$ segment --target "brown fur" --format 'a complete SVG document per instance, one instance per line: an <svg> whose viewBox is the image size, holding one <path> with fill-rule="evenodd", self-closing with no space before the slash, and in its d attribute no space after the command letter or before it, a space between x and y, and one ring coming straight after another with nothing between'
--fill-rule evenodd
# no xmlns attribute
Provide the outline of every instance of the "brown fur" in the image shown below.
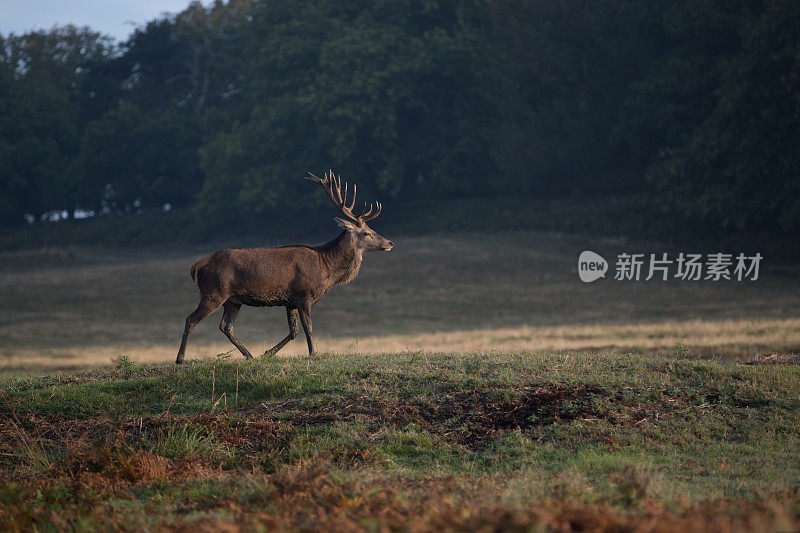
<svg viewBox="0 0 800 533"><path fill-rule="evenodd" d="M252 358L251 354L235 336L233 324L242 305L261 307L282 306L286 308L290 334L265 353L274 354L298 334L298 317L302 323L307 339L309 354L314 355L310 310L333 286L351 281L358 273L364 252L391 249L394 243L376 233L363 222L358 224L336 218L337 222L344 230L337 238L321 246L307 246L299 245L269 248L237 249L223 249L206 256L192 265L190 275L199 287L201 298L199 305L187 318L176 363L183 362L188 336L197 324L220 307L225 307L220 329L247 359Z"/></svg>
<svg viewBox="0 0 800 533"><path fill-rule="evenodd" d="M195 277L198 264L201 262L197 261L191 266L190 271L190 276L192 280L192 281L196 281L196 277Z"/></svg>

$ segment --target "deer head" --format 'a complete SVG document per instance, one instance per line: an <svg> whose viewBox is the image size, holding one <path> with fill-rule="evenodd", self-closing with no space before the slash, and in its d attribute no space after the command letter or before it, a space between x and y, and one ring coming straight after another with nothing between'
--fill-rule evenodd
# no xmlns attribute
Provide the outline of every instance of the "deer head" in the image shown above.
<svg viewBox="0 0 800 533"><path fill-rule="evenodd" d="M366 202L358 215L354 215L353 211L356 201L356 187L354 183L351 203L347 205L348 185L346 181L343 194L341 187L341 176L335 176L331 170L320 178L309 172L305 179L319 183L325 191L333 204L346 218L333 217L337 224L354 238L357 247L364 251L390 251L395 243L378 234L367 225L367 221L373 220L380 215L382 206L376 201L375 208L371 202L368 207Z"/></svg>

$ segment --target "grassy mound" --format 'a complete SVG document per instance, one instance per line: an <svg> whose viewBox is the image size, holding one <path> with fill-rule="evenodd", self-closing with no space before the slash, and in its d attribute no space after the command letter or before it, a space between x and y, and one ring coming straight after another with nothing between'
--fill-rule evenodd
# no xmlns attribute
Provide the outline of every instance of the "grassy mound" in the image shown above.
<svg viewBox="0 0 800 533"><path fill-rule="evenodd" d="M800 527L800 368L793 359L754 365L681 358L590 352L436 355L407 353L377 356L326 355L318 358L222 359L190 362L185 366L141 365L122 358L115 368L68 375L8 380L0 383L0 529L112 529L231 528L366 530L402 529L419 530L541 527L545 529L672 529L692 526L726 531Z"/></svg>

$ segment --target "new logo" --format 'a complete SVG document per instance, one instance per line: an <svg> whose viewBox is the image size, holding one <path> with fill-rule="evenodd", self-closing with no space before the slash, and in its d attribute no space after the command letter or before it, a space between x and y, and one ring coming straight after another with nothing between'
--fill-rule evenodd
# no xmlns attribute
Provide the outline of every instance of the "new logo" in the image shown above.
<svg viewBox="0 0 800 533"><path fill-rule="evenodd" d="M581 281L588 283L604 277L608 269L608 263L603 257L596 253L588 250L583 252L579 255L578 262L578 273Z"/></svg>

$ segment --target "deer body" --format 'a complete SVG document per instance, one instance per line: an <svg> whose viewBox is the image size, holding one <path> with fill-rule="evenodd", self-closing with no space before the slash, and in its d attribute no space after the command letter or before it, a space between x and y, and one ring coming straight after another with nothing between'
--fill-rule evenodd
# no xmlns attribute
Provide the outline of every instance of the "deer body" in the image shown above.
<svg viewBox="0 0 800 533"><path fill-rule="evenodd" d="M334 240L324 245L316 247L298 245L272 248L237 249L223 249L203 258L192 266L193 277L202 293L217 293L234 303L259 307L286 306L296 307L305 302L315 304L335 285L348 282L356 276L360 267L362 257L346 231Z"/></svg>
<svg viewBox="0 0 800 533"><path fill-rule="evenodd" d="M233 324L242 305L261 307L284 306L287 311L289 334L265 354L274 354L299 333L298 318L303 325L310 355L315 353L312 332L310 310L334 285L349 283L358 273L364 252L380 250L390 251L394 243L376 233L366 225L368 215L353 216L337 193L340 188L332 173L324 180L314 177L325 188L334 203L350 220L336 219L343 232L335 239L321 246L307 246L297 245L271 248L231 249L220 250L201 259L191 266L190 275L197 284L201 294L201 300L197 308L187 318L176 363L182 363L189 335L197 324L220 307L224 308L220 329L247 359L253 356L235 336ZM330 191L335 184L338 188ZM375 216L380 213L380 206Z"/></svg>

